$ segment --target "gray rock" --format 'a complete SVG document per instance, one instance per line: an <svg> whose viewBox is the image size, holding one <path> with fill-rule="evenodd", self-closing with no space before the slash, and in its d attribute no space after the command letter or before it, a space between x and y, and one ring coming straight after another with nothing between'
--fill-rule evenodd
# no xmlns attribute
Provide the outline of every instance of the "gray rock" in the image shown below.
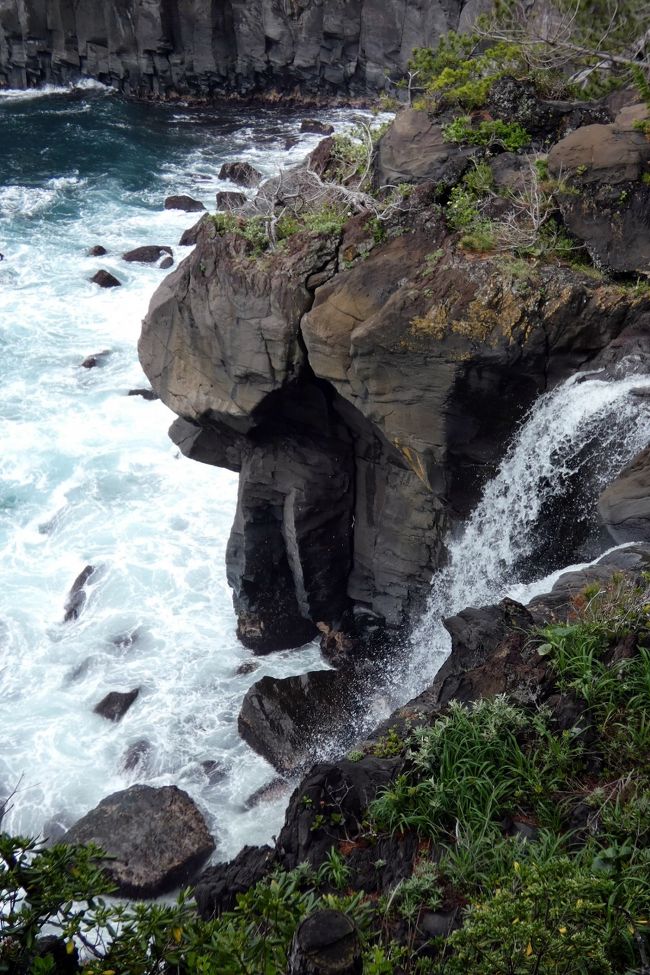
<svg viewBox="0 0 650 975"><path fill-rule="evenodd" d="M144 785L136 785L103 799L96 808L88 813L65 834L63 842L71 844L95 843L112 857L104 862L104 869L117 886L119 894L132 897L155 897L188 882L213 852L215 845L199 810L187 794L174 786L155 788Z"/></svg>
<svg viewBox="0 0 650 975"><path fill-rule="evenodd" d="M84 368L89 369L104 365L111 354L111 350L106 349L87 357L82 361L81 366Z"/></svg>
<svg viewBox="0 0 650 975"><path fill-rule="evenodd" d="M598 509L602 520L613 539L619 544L638 541L650 542L650 447L646 447L601 494L598 504Z"/></svg>
<svg viewBox="0 0 650 975"><path fill-rule="evenodd" d="M168 255L173 258L173 251L169 246L161 245L145 245L127 252L122 255L125 262L131 262L152 264L157 263L164 254Z"/></svg>
<svg viewBox="0 0 650 975"><path fill-rule="evenodd" d="M220 179L227 179L239 185L246 187L252 187L258 185L262 179L262 174L249 163L242 161L234 161L222 165L219 175Z"/></svg>
<svg viewBox="0 0 650 975"><path fill-rule="evenodd" d="M172 257L166 255L160 262L158 266L163 270L167 270L173 267L174 262Z"/></svg>
<svg viewBox="0 0 650 975"><path fill-rule="evenodd" d="M5 0L0 7L0 83L16 88L46 82L64 84L84 76L97 78L129 95L145 97L222 94L234 91L244 94L276 88L292 92L299 85L302 94L339 90L362 93L386 87L386 73L394 77L404 70L414 47L435 43L442 34L457 27L464 0L329 0L321 2L279 3L274 0L249 0L245 3L219 3L203 0L175 5L173 17L165 0L148 0L144 7L135 0L106 0L100 4L89 0L47 0Z"/></svg>
<svg viewBox="0 0 650 975"><path fill-rule="evenodd" d="M305 119L301 121L300 132L319 134L327 136L334 133L334 128L331 124L325 123L316 119Z"/></svg>
<svg viewBox="0 0 650 975"><path fill-rule="evenodd" d="M394 123L380 140L375 162L374 181L378 187L389 184L430 182L453 185L464 171L471 156L475 154L475 149L462 149L445 141L441 125L431 119L427 112L404 108L397 116Z"/></svg>
<svg viewBox="0 0 650 975"><path fill-rule="evenodd" d="M137 698L139 694L139 688L135 688L129 692L110 692L93 708L93 712L111 721L118 722L125 715Z"/></svg>
<svg viewBox="0 0 650 975"><path fill-rule="evenodd" d="M360 936L353 922L348 916L337 910L318 910L302 921L295 933L288 957L288 975L358 975L362 975L363 968Z"/></svg>
<svg viewBox="0 0 650 975"><path fill-rule="evenodd" d="M103 256L107 254L106 248L101 245L94 245L87 252L88 256L96 257L97 256Z"/></svg>
<svg viewBox="0 0 650 975"><path fill-rule="evenodd" d="M155 393L155 391L149 388L136 388L128 391L128 396L139 396L146 400L150 401L154 401L159 399L159 395Z"/></svg>
<svg viewBox="0 0 650 975"><path fill-rule="evenodd" d="M148 739L142 738L130 744L122 756L121 763L121 769L127 772L142 771L146 769L149 763L152 747Z"/></svg>
<svg viewBox="0 0 650 975"><path fill-rule="evenodd" d="M199 201L187 195L173 195L166 198L164 202L164 208L181 210L187 212L200 212L206 209L204 205Z"/></svg>

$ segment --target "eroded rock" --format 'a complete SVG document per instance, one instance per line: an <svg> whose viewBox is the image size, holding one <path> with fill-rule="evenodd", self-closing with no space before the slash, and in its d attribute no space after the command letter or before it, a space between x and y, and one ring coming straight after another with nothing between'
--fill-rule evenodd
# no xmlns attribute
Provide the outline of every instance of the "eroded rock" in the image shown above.
<svg viewBox="0 0 650 975"><path fill-rule="evenodd" d="M77 619L82 611L87 599L86 586L96 571L96 567L92 565L87 565L81 572L74 581L67 597L64 609L64 622L69 622Z"/></svg>
<svg viewBox="0 0 650 975"><path fill-rule="evenodd" d="M107 289L121 286L121 282L113 275L109 272L103 269L98 270L89 281L96 284L100 287Z"/></svg>
<svg viewBox="0 0 650 975"><path fill-rule="evenodd" d="M262 174L249 163L242 161L233 161L235 162L224 163L221 168L219 174L219 179L226 179L239 185L246 187L252 187L258 185L262 179Z"/></svg>
<svg viewBox="0 0 650 975"><path fill-rule="evenodd" d="M650 542L650 446L635 457L632 461L606 489L601 495L598 504L599 515L613 539L619 544L638 541Z"/></svg>
<svg viewBox="0 0 650 975"><path fill-rule="evenodd" d="M155 897L187 882L200 868L214 850L215 845L199 810L187 794L174 786L155 788L144 785L135 785L104 799L65 834L63 841L67 843L95 843L111 856L103 865L106 872L116 884L120 895L133 897Z"/></svg>
<svg viewBox="0 0 650 975"><path fill-rule="evenodd" d="M145 245L126 252L122 256L124 261L137 263L156 264L165 254L173 258L173 251L169 246L163 245Z"/></svg>
<svg viewBox="0 0 650 975"><path fill-rule="evenodd" d="M94 713L98 714L108 720L115 722L120 721L130 708L139 695L140 689L136 688L128 692L109 692L93 709Z"/></svg>
<svg viewBox="0 0 650 975"><path fill-rule="evenodd" d="M203 203L187 195L172 195L166 198L164 202L164 208L167 209L181 210L187 212L200 212L206 209Z"/></svg>

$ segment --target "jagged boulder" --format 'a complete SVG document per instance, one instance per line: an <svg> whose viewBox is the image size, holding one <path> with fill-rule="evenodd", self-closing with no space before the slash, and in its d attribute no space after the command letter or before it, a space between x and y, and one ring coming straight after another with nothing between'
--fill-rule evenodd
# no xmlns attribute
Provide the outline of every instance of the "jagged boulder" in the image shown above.
<svg viewBox="0 0 650 975"><path fill-rule="evenodd" d="M325 735L328 728L352 722L358 709L354 688L348 674L335 671L317 671L298 676L280 679L267 676L253 684L244 697L238 720L239 733L244 740L284 775L292 774L315 762L320 737Z"/></svg>
<svg viewBox="0 0 650 975"><path fill-rule="evenodd" d="M98 270L89 281L96 284L100 287L107 289L121 286L121 282L113 275L109 272L103 269Z"/></svg>
<svg viewBox="0 0 650 975"><path fill-rule="evenodd" d="M633 124L649 116L648 109L643 105L624 108L612 124L597 124L584 126L569 134L552 148L548 157L549 173L568 181L569 191L560 195L562 214L567 227L585 246L597 266L612 272L650 274L650 186L641 179L650 169L650 142Z"/></svg>
<svg viewBox="0 0 650 975"><path fill-rule="evenodd" d="M602 520L613 539L619 544L630 542L650 541L650 446L641 452L601 494L598 504L599 513Z"/></svg>
<svg viewBox="0 0 650 975"><path fill-rule="evenodd" d="M128 692L110 692L92 709L95 713L106 719L117 723L127 712L140 694L140 688L136 688Z"/></svg>
<svg viewBox="0 0 650 975"><path fill-rule="evenodd" d="M123 254L123 260L130 262L152 264L156 264L165 254L173 258L173 251L169 246L163 245L143 245L143 246L133 249Z"/></svg>
<svg viewBox="0 0 650 975"><path fill-rule="evenodd" d="M252 187L258 185L262 179L262 174L249 163L242 161L233 161L235 162L224 163L221 168L219 174L219 179L226 179L239 185L246 187Z"/></svg>
<svg viewBox="0 0 650 975"><path fill-rule="evenodd" d="M73 844L95 843L111 857L102 865L117 887L119 894L132 897L155 897L187 882L202 866L216 847L198 808L186 793L173 786L154 788L144 785L136 785L107 797L73 826L63 837L62 842Z"/></svg>
<svg viewBox="0 0 650 975"><path fill-rule="evenodd" d="M73 583L67 597L64 608L64 622L68 622L76 620L81 613L85 605L87 598L86 586L96 571L96 567L92 565L87 565L79 574Z"/></svg>
<svg viewBox="0 0 650 975"><path fill-rule="evenodd" d="M245 205L247 199L244 193L229 191L221 191L216 193L216 205L218 210L227 211L235 210Z"/></svg>

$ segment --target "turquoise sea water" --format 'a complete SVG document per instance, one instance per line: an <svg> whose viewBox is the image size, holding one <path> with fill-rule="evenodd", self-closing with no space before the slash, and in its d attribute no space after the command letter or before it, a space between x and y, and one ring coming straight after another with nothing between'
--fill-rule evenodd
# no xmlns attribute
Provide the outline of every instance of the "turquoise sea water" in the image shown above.
<svg viewBox="0 0 650 975"><path fill-rule="evenodd" d="M163 210L164 197L186 192L213 208L216 190L234 188L216 178L223 161L244 157L268 174L303 157L319 137L299 135L300 117L240 108L205 110L127 103L98 86L74 89L0 93L0 327L0 795L17 788L5 826L28 834L65 828L107 794L137 781L180 784L200 802L216 831L220 855L233 855L243 843L269 839L282 819L282 801L248 812L242 804L249 794L274 776L271 768L239 741L235 721L245 689L262 675L299 673L320 661L316 648L265 658L254 675L237 676L235 671L250 655L237 642L223 556L235 506L237 476L182 459L165 434L173 417L164 406L126 393L147 384L137 359L136 342L150 296L166 272L120 260L124 250L147 243L172 245L176 263L190 252L176 243L195 215ZM63 624L66 591L86 563L98 566L80 620ZM123 720L114 726L91 710L108 691L140 687L140 696ZM115 274L125 286L105 292L88 281L101 266ZM123 769L125 751L145 739L146 760L130 772ZM110 349L104 366L89 370L79 367L86 355ZM88 258L85 251L96 243L108 248L107 257ZM202 762L218 763L223 779L207 776ZM343 114L329 114L337 126L345 123Z"/></svg>

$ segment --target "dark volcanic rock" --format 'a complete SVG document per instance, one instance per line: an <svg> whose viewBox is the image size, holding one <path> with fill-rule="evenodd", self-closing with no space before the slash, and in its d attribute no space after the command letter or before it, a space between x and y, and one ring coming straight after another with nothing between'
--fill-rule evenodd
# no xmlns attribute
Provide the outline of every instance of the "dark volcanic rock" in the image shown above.
<svg viewBox="0 0 650 975"><path fill-rule="evenodd" d="M111 354L111 350L102 350L102 351L89 356L82 361L81 366L84 368L90 369L95 367L104 365Z"/></svg>
<svg viewBox="0 0 650 975"><path fill-rule="evenodd" d="M169 246L161 245L146 245L134 249L123 254L123 259L127 262L145 263L152 264L157 263L164 254L168 255L173 258L173 251Z"/></svg>
<svg viewBox="0 0 650 975"><path fill-rule="evenodd" d="M91 565L87 565L78 576L75 580L69 592L64 609L64 622L69 622L78 618L85 604L87 598L86 585L96 571L96 567Z"/></svg>
<svg viewBox="0 0 650 975"><path fill-rule="evenodd" d="M334 133L334 126L315 119L305 119L301 121L300 132L319 134L327 136Z"/></svg>
<svg viewBox="0 0 650 975"><path fill-rule="evenodd" d="M95 843L112 857L103 863L105 871L117 885L119 894L134 897L155 897L186 882L192 877L214 850L215 846L200 812L188 795L174 786L155 788L143 785L136 785L107 797L70 829L63 838L66 843Z"/></svg>
<svg viewBox="0 0 650 975"><path fill-rule="evenodd" d="M623 108L613 123L588 125L577 129L554 146L548 156L549 172L568 181L571 191L560 196L560 203L566 227L583 243L597 266L611 272L648 274L650 270L650 186L642 182L641 177L650 164L650 142L634 126L635 122L648 117L649 111L644 105Z"/></svg>
<svg viewBox="0 0 650 975"><path fill-rule="evenodd" d="M255 791L245 800L244 805L246 809L251 809L256 807L265 802L271 802L287 797L291 788L288 782L282 777L276 777L271 782L266 784Z"/></svg>
<svg viewBox="0 0 650 975"><path fill-rule="evenodd" d="M179 241L179 246L194 246L197 242L200 232L208 227L211 221L208 214L204 214L193 226L184 231Z"/></svg>
<svg viewBox="0 0 650 975"><path fill-rule="evenodd" d="M110 721L117 722L123 717L137 698L139 694L139 688L136 688L129 692L109 692L93 709L94 712Z"/></svg>
<svg viewBox="0 0 650 975"><path fill-rule="evenodd" d="M153 390L149 388L139 388L135 389L128 390L128 396L139 396L146 400L150 401L154 401L159 399L158 394Z"/></svg>
<svg viewBox="0 0 650 975"><path fill-rule="evenodd" d="M187 212L200 212L206 209L202 203L187 195L173 195L166 198L164 202L164 208L181 210Z"/></svg>
<svg viewBox="0 0 650 975"><path fill-rule="evenodd" d="M265 676L250 688L244 698L238 720L239 732L246 742L283 774L291 774L314 761L314 751L320 734L351 719L355 711L354 691L348 675L334 671L318 671L299 676L280 679Z"/></svg>
<svg viewBox="0 0 650 975"><path fill-rule="evenodd" d="M295 933L288 957L288 975L362 975L363 966L361 944L359 934L353 922L348 916L337 910L318 910L302 921Z"/></svg>
<svg viewBox="0 0 650 975"><path fill-rule="evenodd" d="M166 255L160 262L158 266L163 270L167 270L173 267L174 262L172 257Z"/></svg>
<svg viewBox="0 0 650 975"><path fill-rule="evenodd" d="M230 910L235 906L237 895L245 892L261 880L277 861L275 852L269 846L255 847L245 846L233 861L226 863L220 863L206 869L201 875L193 889L199 915L205 920L210 919Z"/></svg>
<svg viewBox="0 0 650 975"><path fill-rule="evenodd" d="M650 446L641 452L601 494L598 504L598 509L602 520L614 540L619 544L636 541L650 541Z"/></svg>
<svg viewBox="0 0 650 975"><path fill-rule="evenodd" d="M5 0L0 7L0 85L19 88L47 82L64 84L84 76L95 77L129 95L152 97L204 96L234 92L245 94L276 89L308 96L318 92L362 93L385 87L387 77L402 74L414 47L434 44L443 33L458 27L464 0L371 0L283 3L272 0L247 0L246 4L226 2L168 4L162 0L148 0L144 7L135 0L105 0L101 3L63 0Z"/></svg>
<svg viewBox="0 0 650 975"><path fill-rule="evenodd" d="M64 938L53 935L37 938L34 950L34 956L39 959L47 959L54 963L54 969L49 969L59 975L77 975L81 970L77 948L74 944L71 952L68 948L68 943ZM30 971L36 970L34 966Z"/></svg>
<svg viewBox="0 0 650 975"><path fill-rule="evenodd" d="M246 187L252 187L258 185L262 179L262 174L249 163L241 161L236 161L223 164L219 173L219 178L223 179L227 179L239 185Z"/></svg>
<svg viewBox="0 0 650 975"><path fill-rule="evenodd" d="M244 193L229 191L221 191L216 193L216 205L218 210L229 211L237 209L245 204L247 199Z"/></svg>
<svg viewBox="0 0 650 975"><path fill-rule="evenodd" d="M121 282L113 275L109 272L101 268L90 280L91 282L96 284L102 288L112 288L121 286Z"/></svg>
<svg viewBox="0 0 650 975"><path fill-rule="evenodd" d="M88 256L96 257L97 256L103 256L107 254L106 248L101 245L94 245L87 252Z"/></svg>

